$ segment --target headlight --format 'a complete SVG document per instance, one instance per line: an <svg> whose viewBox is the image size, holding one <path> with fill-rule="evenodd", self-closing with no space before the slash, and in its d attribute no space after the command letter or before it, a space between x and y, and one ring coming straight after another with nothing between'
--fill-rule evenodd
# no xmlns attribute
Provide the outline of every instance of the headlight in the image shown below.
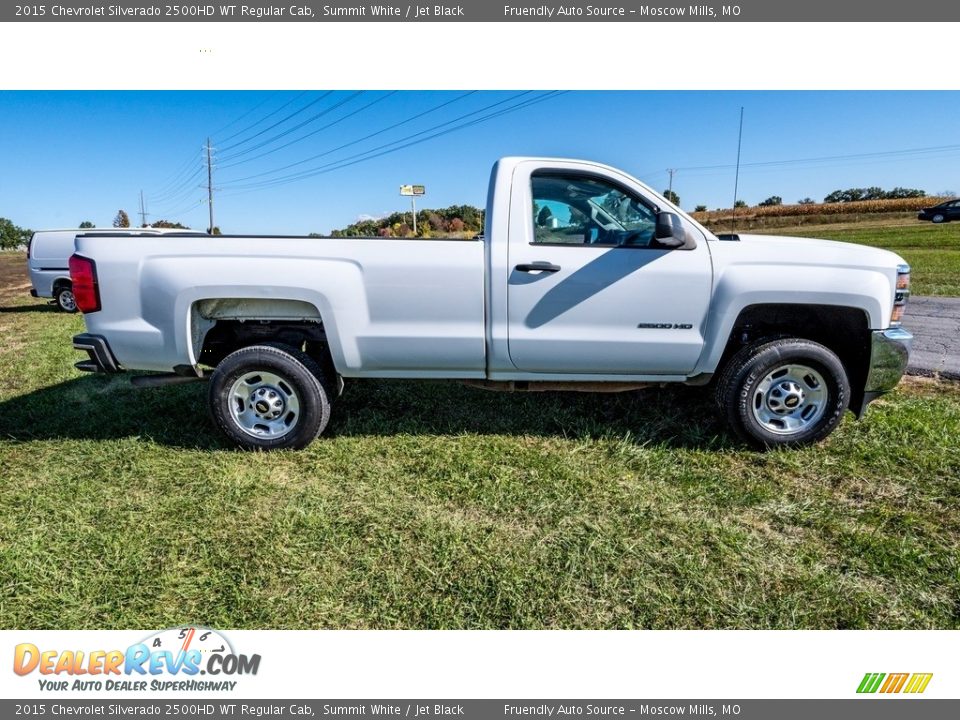
<svg viewBox="0 0 960 720"><path fill-rule="evenodd" d="M890 322L891 327L900 326L910 294L910 266L905 264L900 264L897 268L894 303L891 315Z"/></svg>

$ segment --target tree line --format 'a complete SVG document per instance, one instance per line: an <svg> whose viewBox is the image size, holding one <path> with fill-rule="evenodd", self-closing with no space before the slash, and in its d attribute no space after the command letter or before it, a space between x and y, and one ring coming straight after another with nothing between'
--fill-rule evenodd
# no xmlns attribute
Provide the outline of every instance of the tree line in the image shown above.
<svg viewBox="0 0 960 720"><path fill-rule="evenodd" d="M435 237L482 232L484 211L471 205L453 205L446 208L418 210L416 214L416 232L414 236L412 212L396 212L381 218L367 218L331 232L331 237Z"/></svg>
<svg viewBox="0 0 960 720"><path fill-rule="evenodd" d="M874 186L866 188L857 188L839 189L830 193L823 198L823 203L841 203L871 200L904 199L927 197L927 193L923 190L913 188L895 187L888 191L880 187ZM778 206L784 204L781 196L773 195L758 203L758 207L765 207ZM797 200L796 205L806 205L817 204L817 200L808 197ZM663 194L675 204L679 204L679 197L674 193L667 191ZM707 211L707 205L696 205L694 212L702 212ZM743 200L737 200L734 207L743 208L749 205Z"/></svg>

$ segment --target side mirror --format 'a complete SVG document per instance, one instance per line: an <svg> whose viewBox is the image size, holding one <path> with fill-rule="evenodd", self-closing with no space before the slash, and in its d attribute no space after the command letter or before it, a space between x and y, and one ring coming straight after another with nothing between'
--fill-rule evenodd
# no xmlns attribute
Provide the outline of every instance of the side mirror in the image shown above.
<svg viewBox="0 0 960 720"><path fill-rule="evenodd" d="M656 243L662 247L669 248L680 248L691 249L694 245L690 243L682 222L679 216L671 212L664 211L657 214L655 233L654 238Z"/></svg>

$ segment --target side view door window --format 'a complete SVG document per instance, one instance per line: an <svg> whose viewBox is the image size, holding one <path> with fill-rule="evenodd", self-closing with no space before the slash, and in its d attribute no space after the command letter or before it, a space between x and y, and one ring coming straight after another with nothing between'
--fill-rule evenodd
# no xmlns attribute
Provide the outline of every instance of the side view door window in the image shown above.
<svg viewBox="0 0 960 720"><path fill-rule="evenodd" d="M545 244L625 246L655 247L656 209L623 189L606 180L587 175L543 173L532 175L532 218L534 226L534 244Z"/></svg>

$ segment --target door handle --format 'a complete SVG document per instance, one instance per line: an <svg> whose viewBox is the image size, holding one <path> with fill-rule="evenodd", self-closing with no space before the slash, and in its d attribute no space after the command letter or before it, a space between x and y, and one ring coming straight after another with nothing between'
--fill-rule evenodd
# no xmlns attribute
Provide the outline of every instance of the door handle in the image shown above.
<svg viewBox="0 0 960 720"><path fill-rule="evenodd" d="M538 261L533 263L525 263L516 265L515 270L522 272L544 272L553 273L561 270L560 266L547 262Z"/></svg>

